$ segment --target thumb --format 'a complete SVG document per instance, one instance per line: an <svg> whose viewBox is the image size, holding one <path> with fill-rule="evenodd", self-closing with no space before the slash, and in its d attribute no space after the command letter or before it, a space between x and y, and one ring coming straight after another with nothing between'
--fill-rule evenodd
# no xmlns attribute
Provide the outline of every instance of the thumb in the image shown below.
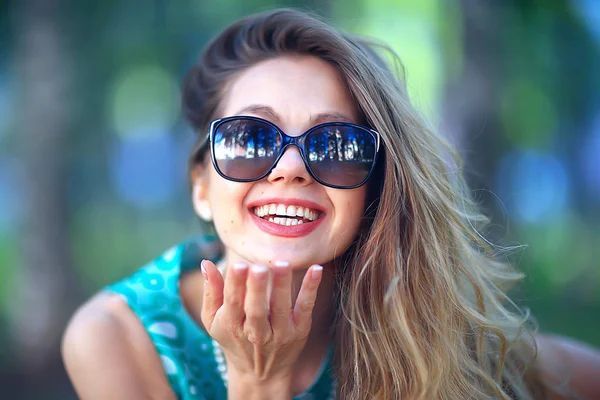
<svg viewBox="0 0 600 400"><path fill-rule="evenodd" d="M201 316L202 322L207 330L209 331L218 309L223 305L223 299L224 281L220 272L212 261L206 260L202 260L201 265L202 273L205 279L203 297Z"/></svg>

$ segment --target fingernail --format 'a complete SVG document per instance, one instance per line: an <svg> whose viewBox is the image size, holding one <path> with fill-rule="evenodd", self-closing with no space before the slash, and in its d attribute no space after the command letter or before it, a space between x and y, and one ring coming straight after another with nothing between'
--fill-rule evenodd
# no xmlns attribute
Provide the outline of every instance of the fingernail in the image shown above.
<svg viewBox="0 0 600 400"><path fill-rule="evenodd" d="M285 261L275 261L274 265L276 266L274 267L287 267L289 266L289 262Z"/></svg>
<svg viewBox="0 0 600 400"><path fill-rule="evenodd" d="M206 282L208 282L208 276L205 268L204 265L205 260L204 259L201 263L201 270L203 277Z"/></svg>
<svg viewBox="0 0 600 400"><path fill-rule="evenodd" d="M242 262L236 262L235 264L234 262L233 268L236 270L242 270L247 268L247 264Z"/></svg>
<svg viewBox="0 0 600 400"><path fill-rule="evenodd" d="M320 278L322 274L323 267L319 265L314 265L312 268L311 278L316 280Z"/></svg>
<svg viewBox="0 0 600 400"><path fill-rule="evenodd" d="M253 266L252 267L252 272L254 273L261 274L267 272L268 268L264 266L260 265L255 265Z"/></svg>

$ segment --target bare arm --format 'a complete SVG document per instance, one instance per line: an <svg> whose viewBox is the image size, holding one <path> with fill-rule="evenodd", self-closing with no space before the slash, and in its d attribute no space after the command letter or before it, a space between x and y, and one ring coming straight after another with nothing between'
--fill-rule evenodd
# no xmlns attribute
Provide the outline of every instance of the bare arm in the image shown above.
<svg viewBox="0 0 600 400"><path fill-rule="evenodd" d="M62 353L65 367L79 397L84 400L107 399L176 399L163 372L160 360L152 344L143 327L123 299L116 295L98 294L76 312L65 332L62 344Z"/></svg>
<svg viewBox="0 0 600 400"><path fill-rule="evenodd" d="M568 338L546 335L537 337L539 353L537 365L546 380L554 385L561 386L565 384L582 400L600 399L600 351L586 344ZM554 395L550 400L561 400L567 398L560 395Z"/></svg>

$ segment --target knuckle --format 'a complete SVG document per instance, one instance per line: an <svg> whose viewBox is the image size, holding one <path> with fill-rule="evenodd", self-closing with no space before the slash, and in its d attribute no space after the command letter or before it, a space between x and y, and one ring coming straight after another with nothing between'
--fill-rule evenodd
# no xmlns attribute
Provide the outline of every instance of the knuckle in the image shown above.
<svg viewBox="0 0 600 400"><path fill-rule="evenodd" d="M237 327L232 321L228 321L224 323L223 329L227 332L235 336L235 333L237 329Z"/></svg>
<svg viewBox="0 0 600 400"><path fill-rule="evenodd" d="M282 317L289 316L291 310L286 308L279 308L275 307L271 309L271 316L278 317Z"/></svg>
<svg viewBox="0 0 600 400"><path fill-rule="evenodd" d="M249 308L244 310L245 312L246 318L250 320L261 320L266 318L267 314L267 309L263 309Z"/></svg>
<svg viewBox="0 0 600 400"><path fill-rule="evenodd" d="M240 329L242 328L235 326L237 327L232 327L229 332L234 339L237 340L243 339L245 335L243 329Z"/></svg>
<svg viewBox="0 0 600 400"><path fill-rule="evenodd" d="M306 300L299 303L299 309L301 313L310 313L314 307L315 302L313 301Z"/></svg>
<svg viewBox="0 0 600 400"><path fill-rule="evenodd" d="M269 341L269 338L266 336L253 331L249 331L246 336L248 341L249 342L256 346L262 346L266 345Z"/></svg>
<svg viewBox="0 0 600 400"><path fill-rule="evenodd" d="M291 343L295 340L295 336L294 338L293 335L290 335L286 332L273 332L271 339L271 342L275 345L281 347L285 346Z"/></svg>
<svg viewBox="0 0 600 400"><path fill-rule="evenodd" d="M310 333L310 331L312 323L312 319L310 317L309 319L305 321L301 324L297 326L297 332L296 330L297 338L298 340L302 340L307 339Z"/></svg>
<svg viewBox="0 0 600 400"><path fill-rule="evenodd" d="M245 283L240 276L233 276L234 275L233 273L232 278L228 283L229 283L228 289L229 287L232 292L236 292L244 289L245 287Z"/></svg>
<svg viewBox="0 0 600 400"><path fill-rule="evenodd" d="M308 338L310 331L309 327L308 329L301 329L298 333L298 340L305 340ZM308 326L310 327L310 323Z"/></svg>
<svg viewBox="0 0 600 400"><path fill-rule="evenodd" d="M226 297L225 302L229 307L237 308L241 308L243 305L243 301L241 298L234 296L228 296L230 297Z"/></svg>

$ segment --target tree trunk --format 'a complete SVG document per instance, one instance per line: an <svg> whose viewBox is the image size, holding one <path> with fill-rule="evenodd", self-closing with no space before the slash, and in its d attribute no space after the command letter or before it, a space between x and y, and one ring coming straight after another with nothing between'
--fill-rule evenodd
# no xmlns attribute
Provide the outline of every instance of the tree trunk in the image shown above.
<svg viewBox="0 0 600 400"><path fill-rule="evenodd" d="M22 202L23 218L19 234L20 265L16 266L17 275L11 319L11 326L21 370L34 373L56 363L61 334L72 307L73 289L69 250L66 197L66 142L70 116L69 89L69 66L59 19L60 0L21 0L14 16L16 69L19 85L19 91L16 140L20 156L21 175L19 193Z"/></svg>

